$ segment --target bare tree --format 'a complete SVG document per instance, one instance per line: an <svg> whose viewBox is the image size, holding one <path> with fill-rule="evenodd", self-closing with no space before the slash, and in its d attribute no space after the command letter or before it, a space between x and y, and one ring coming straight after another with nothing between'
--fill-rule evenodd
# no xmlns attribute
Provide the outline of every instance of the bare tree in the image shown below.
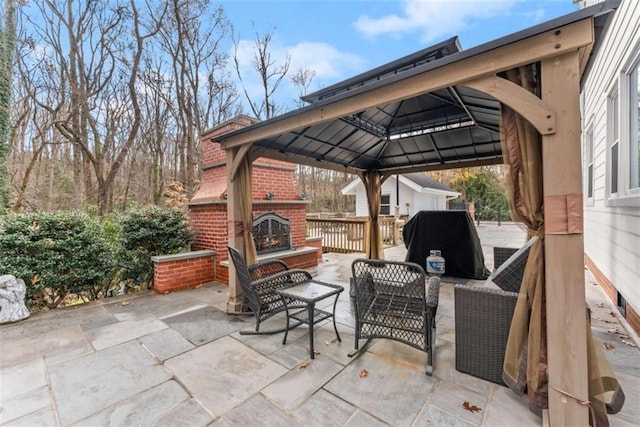
<svg viewBox="0 0 640 427"><path fill-rule="evenodd" d="M234 55L235 69L239 80L241 84L247 101L254 116L260 119L268 119L274 116L279 112L280 108L276 103L274 99L274 94L288 73L290 64L290 57L288 53L284 60L278 61L272 57L271 46L275 29L274 27L273 30L262 35L256 32L250 63L252 71L256 73L259 79L261 87L261 96L255 97L250 94L241 69L240 46L239 36L234 38Z"/></svg>
<svg viewBox="0 0 640 427"><path fill-rule="evenodd" d="M301 98L307 94L312 82L316 75L316 71L312 69L308 68L300 68L291 76L290 80L298 92L298 98L293 100L297 107L301 107L305 105L305 102Z"/></svg>
<svg viewBox="0 0 640 427"><path fill-rule="evenodd" d="M174 112L176 118L179 148L180 180L188 194L193 194L195 181L199 178L200 136L212 112L213 105L211 100L200 103L200 93L205 87L214 100L223 90L229 92L229 82L218 78L226 63L227 56L220 45L232 28L220 6L209 13L208 2L201 0L170 0L169 9L163 24L159 21L161 39L160 46L170 57L176 105ZM224 102L232 103L236 99L223 96ZM203 75L207 81L200 82Z"/></svg>
<svg viewBox="0 0 640 427"><path fill-rule="evenodd" d="M58 75L61 81L68 82L68 86L59 88L61 110L42 105L56 115L55 127L73 147L74 177L76 184L76 209L83 206L83 196L97 203L99 215L103 215L111 209L113 198L113 187L123 162L136 139L142 119L137 86L143 49L146 40L158 32L158 27L148 26L145 31L135 1L112 7L108 4L94 0L77 4L70 1L47 0L38 5L43 21L30 21L51 49L50 65L54 74ZM96 193L90 193L94 180L96 185Z"/></svg>

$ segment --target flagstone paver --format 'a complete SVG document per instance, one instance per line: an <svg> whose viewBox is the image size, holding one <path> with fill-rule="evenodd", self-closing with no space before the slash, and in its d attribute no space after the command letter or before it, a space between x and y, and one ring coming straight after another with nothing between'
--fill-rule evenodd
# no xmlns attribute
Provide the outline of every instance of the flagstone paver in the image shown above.
<svg viewBox="0 0 640 427"><path fill-rule="evenodd" d="M189 399L189 395L174 381L167 381L122 401L82 420L73 425L76 426L103 426L110 425L114 426L129 425L140 425L144 422L154 420L160 415Z"/></svg>
<svg viewBox="0 0 640 427"><path fill-rule="evenodd" d="M166 412L151 420L140 425L144 427L171 427L182 426L197 427L209 425L212 421L211 415L205 411L203 407L194 399L190 399L180 403Z"/></svg>
<svg viewBox="0 0 640 427"><path fill-rule="evenodd" d="M145 336L139 339L143 345L157 358L162 361L183 353L196 347L186 339L178 332L172 329L164 329Z"/></svg>
<svg viewBox="0 0 640 427"><path fill-rule="evenodd" d="M389 425L377 419L370 415L365 412L358 410L344 425L344 427L372 427L385 426Z"/></svg>
<svg viewBox="0 0 640 427"><path fill-rule="evenodd" d="M260 395L255 395L239 406L223 415L220 419L216 421L213 425L217 427L230 427L245 426L268 427L282 427L303 426L300 422L289 415L284 413Z"/></svg>
<svg viewBox="0 0 640 427"><path fill-rule="evenodd" d="M163 319L165 323L169 325L194 345L199 346L217 339L236 331L247 327L247 323L237 317L228 315L210 306L206 306L194 310Z"/></svg>
<svg viewBox="0 0 640 427"><path fill-rule="evenodd" d="M496 386L490 397L490 402L487 406L483 408L484 414L484 425L491 426L509 425L514 426L541 426L541 419L522 405L522 399L506 387L500 386Z"/></svg>
<svg viewBox="0 0 640 427"><path fill-rule="evenodd" d="M55 427L58 425L56 421L55 413L51 407L47 407L28 415L14 420L6 424L3 424L3 426L10 427Z"/></svg>
<svg viewBox="0 0 640 427"><path fill-rule="evenodd" d="M40 333L36 335L29 334L26 338L10 340L11 339L2 339L2 350L0 353L0 366L6 366L15 363L19 363L34 358L40 358L46 355L55 355L66 351L84 347L88 343L80 326L76 324L64 327L60 329Z"/></svg>
<svg viewBox="0 0 640 427"><path fill-rule="evenodd" d="M309 359L280 378L262 390L262 394L278 406L288 411L295 409L318 390L341 370L343 366L322 355L317 355L313 360Z"/></svg>
<svg viewBox="0 0 640 427"><path fill-rule="evenodd" d="M475 425L480 425L487 407L489 394L481 394L461 386L447 382L439 382L433 391L429 399L430 403ZM468 402L470 407L478 407L477 411L468 410L463 407L463 402Z"/></svg>
<svg viewBox="0 0 640 427"><path fill-rule="evenodd" d="M49 389L46 385L34 389L28 390L22 394L18 394L2 399L2 407L0 411L0 424L4 424L18 418L35 412L41 409L51 407L51 401Z"/></svg>
<svg viewBox="0 0 640 427"><path fill-rule="evenodd" d="M459 427L472 427L480 424L474 424L442 409L432 404L427 404L418 417L414 425L419 426L436 426ZM515 426L519 424L511 424Z"/></svg>
<svg viewBox="0 0 640 427"><path fill-rule="evenodd" d="M238 405L263 388L285 374L288 370L252 349L230 337L224 337L166 361L165 365L186 388L205 408L208 412L217 417Z"/></svg>
<svg viewBox="0 0 640 427"><path fill-rule="evenodd" d="M86 335L95 349L100 350L120 344L167 328L165 323L157 319L151 317L146 319L130 319L87 331Z"/></svg>
<svg viewBox="0 0 640 427"><path fill-rule="evenodd" d="M341 426L357 411L356 407L321 389L295 410L294 415L306 425L312 427L335 426Z"/></svg>
<svg viewBox="0 0 640 427"><path fill-rule="evenodd" d="M33 359L17 364L0 368L0 401L4 401L14 396L22 395L31 391L36 390L43 386L47 386L46 369L45 364L42 358ZM4 344L2 350L4 353Z"/></svg>
<svg viewBox="0 0 640 427"><path fill-rule="evenodd" d="M53 393L61 423L65 425L69 425L163 382L167 381L171 376L140 344L131 341L95 353L58 364L48 370Z"/></svg>
<svg viewBox="0 0 640 427"><path fill-rule="evenodd" d="M411 425L421 409L424 405L428 395L437 383L437 380L424 374L424 371L413 369L405 364L386 359L370 353L365 353L349 365L345 369L326 385L325 389L355 406L390 424L401 426ZM363 369L369 373L364 377L359 376Z"/></svg>

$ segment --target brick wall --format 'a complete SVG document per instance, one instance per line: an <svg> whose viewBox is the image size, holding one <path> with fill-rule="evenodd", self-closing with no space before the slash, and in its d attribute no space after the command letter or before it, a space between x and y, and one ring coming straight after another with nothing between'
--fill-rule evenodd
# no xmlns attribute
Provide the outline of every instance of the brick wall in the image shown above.
<svg viewBox="0 0 640 427"><path fill-rule="evenodd" d="M199 251L184 254L168 255L152 257L154 264L154 290L158 293L162 294L178 290L196 287L214 281L215 261L215 251Z"/></svg>

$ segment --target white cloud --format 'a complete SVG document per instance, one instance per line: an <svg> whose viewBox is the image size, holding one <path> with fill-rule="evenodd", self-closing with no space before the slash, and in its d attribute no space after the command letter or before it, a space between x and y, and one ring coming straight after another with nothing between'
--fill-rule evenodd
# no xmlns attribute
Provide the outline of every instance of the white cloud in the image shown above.
<svg viewBox="0 0 640 427"><path fill-rule="evenodd" d="M366 15L360 16L354 24L356 29L367 37L372 38L382 34L397 36L414 33L421 33L421 42L426 42L456 34L470 25L470 21L477 18L484 19L499 16L509 15L516 0L402 0L402 13L398 15L394 14L377 18L373 18Z"/></svg>

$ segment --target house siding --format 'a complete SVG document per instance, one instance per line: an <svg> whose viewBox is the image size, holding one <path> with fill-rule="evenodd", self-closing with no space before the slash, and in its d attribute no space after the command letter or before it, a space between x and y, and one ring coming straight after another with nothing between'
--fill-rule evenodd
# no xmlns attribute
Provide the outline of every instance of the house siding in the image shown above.
<svg viewBox="0 0 640 427"><path fill-rule="evenodd" d="M623 69L640 48L640 1L632 0L624 0L615 14L583 85L583 104L582 115L583 131L592 126L593 132L593 156L594 165L593 198L587 200L585 183L584 236L585 252L601 283L605 280L622 295L633 313L640 313L640 207L628 206L608 206L607 129L607 109L609 92L616 86ZM629 112L621 109L620 116ZM609 296L616 302L616 298L609 292ZM622 95L623 87L619 86ZM620 157L625 155L620 151Z"/></svg>

